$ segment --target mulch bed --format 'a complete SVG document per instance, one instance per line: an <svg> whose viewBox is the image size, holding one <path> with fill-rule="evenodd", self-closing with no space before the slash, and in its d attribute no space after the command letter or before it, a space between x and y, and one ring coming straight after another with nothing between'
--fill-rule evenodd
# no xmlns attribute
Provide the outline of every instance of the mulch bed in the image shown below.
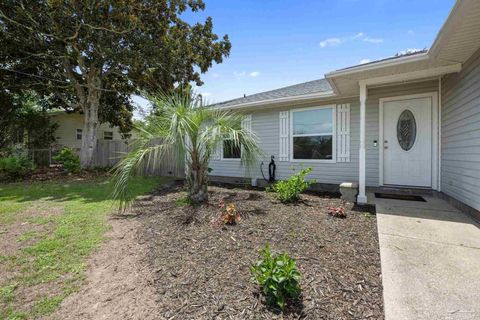
<svg viewBox="0 0 480 320"><path fill-rule="evenodd" d="M275 200L272 195L263 191L213 186L209 188L210 196L208 204L197 206L184 205L179 200L186 196L179 185L140 199L134 209L140 215L143 226L139 231L138 237L148 248L147 259L153 274L153 282L158 295L156 317L168 319L383 319L382 289L379 250L375 216L359 210L337 198L326 195L303 194L300 203L286 205ZM302 291L301 300L281 313L267 306L259 288L251 282L249 266L260 259L260 251L267 242L276 253L286 252L297 261L297 265L302 275L301 283ZM218 205L222 202L234 203L241 216L241 220L238 224L230 226L218 224L220 212ZM347 217L342 219L329 216L327 206L345 206Z"/></svg>

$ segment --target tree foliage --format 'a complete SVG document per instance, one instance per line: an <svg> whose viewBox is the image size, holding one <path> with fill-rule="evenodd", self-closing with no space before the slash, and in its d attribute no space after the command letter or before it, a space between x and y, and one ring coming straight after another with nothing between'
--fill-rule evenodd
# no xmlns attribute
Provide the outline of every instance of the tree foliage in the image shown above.
<svg viewBox="0 0 480 320"><path fill-rule="evenodd" d="M208 17L204 23L190 24L181 19L186 10L196 12L205 8L203 0L13 0L5 0L0 2L0 74L4 87L14 90L28 88L48 97L52 104L62 106L67 110L83 112L85 116L84 133L82 143L82 165L90 166L99 123L107 121L127 132L132 127L131 116L133 107L130 96L141 91L152 92L158 90L171 91L178 85L193 81L201 86L200 74L207 71L214 62L221 63L223 58L229 54L230 44L227 35L220 39L213 31L212 19Z"/></svg>
<svg viewBox="0 0 480 320"><path fill-rule="evenodd" d="M0 150L10 147L16 143L20 143L29 149L38 149L49 148L55 141L55 131L59 125L51 122L46 110L45 102L41 99L33 92L27 92L10 94L2 90L0 93Z"/></svg>

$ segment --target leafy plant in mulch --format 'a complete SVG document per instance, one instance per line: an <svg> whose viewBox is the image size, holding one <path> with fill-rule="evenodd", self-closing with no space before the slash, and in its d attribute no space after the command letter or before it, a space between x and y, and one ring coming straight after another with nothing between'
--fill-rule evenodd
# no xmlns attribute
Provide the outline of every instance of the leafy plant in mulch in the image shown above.
<svg viewBox="0 0 480 320"><path fill-rule="evenodd" d="M262 251L263 259L255 264L251 266L252 279L254 283L258 284L261 288L266 297L268 304L284 310L286 304L299 298L301 290L299 283L301 276L296 266L295 260L289 257L287 253L279 255L273 255L268 244L266 246Z"/></svg>
<svg viewBox="0 0 480 320"><path fill-rule="evenodd" d="M291 176L289 179L277 182L276 184L272 186L271 191L275 192L277 199L284 203L288 203L295 202L299 200L299 195L308 188L311 184L315 183L315 180L306 181L305 178L312 170L310 166L309 168L302 169L297 173Z"/></svg>
<svg viewBox="0 0 480 320"><path fill-rule="evenodd" d="M346 215L345 208L341 206L338 207L334 206L330 206L326 209L328 209L328 214L334 217L341 218L346 218Z"/></svg>
<svg viewBox="0 0 480 320"><path fill-rule="evenodd" d="M185 196L180 198L176 200L175 199L175 203L177 207L181 207L189 205L193 204L192 203L188 197Z"/></svg>
<svg viewBox="0 0 480 320"><path fill-rule="evenodd" d="M236 209L235 204L232 203L225 205L222 201L219 205L220 209L222 209L222 214L221 212L220 220L223 224L227 224L231 225L235 224L239 222L241 218L239 213Z"/></svg>

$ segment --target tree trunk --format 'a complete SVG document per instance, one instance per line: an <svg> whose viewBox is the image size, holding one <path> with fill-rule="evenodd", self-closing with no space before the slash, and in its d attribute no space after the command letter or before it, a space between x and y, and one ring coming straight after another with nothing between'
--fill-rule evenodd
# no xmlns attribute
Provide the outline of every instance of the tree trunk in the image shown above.
<svg viewBox="0 0 480 320"><path fill-rule="evenodd" d="M81 156L80 154L81 166L84 169L91 169L94 165L94 159L97 142L97 132L99 125L99 119L98 114L100 102L101 92L99 89L101 85L101 80L97 77L90 79L88 89L87 96L84 102L83 108L84 116L84 123L82 135Z"/></svg>
<svg viewBox="0 0 480 320"><path fill-rule="evenodd" d="M188 197L192 203L197 204L205 202L208 200L208 190L207 171L203 169L202 165L193 165L189 166L187 163L188 170L187 179Z"/></svg>

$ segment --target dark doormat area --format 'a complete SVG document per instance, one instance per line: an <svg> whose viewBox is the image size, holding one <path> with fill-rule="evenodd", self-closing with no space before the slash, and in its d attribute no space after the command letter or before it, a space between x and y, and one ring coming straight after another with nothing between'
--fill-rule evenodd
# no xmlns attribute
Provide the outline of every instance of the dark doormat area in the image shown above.
<svg viewBox="0 0 480 320"><path fill-rule="evenodd" d="M378 198L391 199L398 200L413 201L426 202L426 201L422 196L414 195L404 195L400 194L384 193L375 193L375 197Z"/></svg>

